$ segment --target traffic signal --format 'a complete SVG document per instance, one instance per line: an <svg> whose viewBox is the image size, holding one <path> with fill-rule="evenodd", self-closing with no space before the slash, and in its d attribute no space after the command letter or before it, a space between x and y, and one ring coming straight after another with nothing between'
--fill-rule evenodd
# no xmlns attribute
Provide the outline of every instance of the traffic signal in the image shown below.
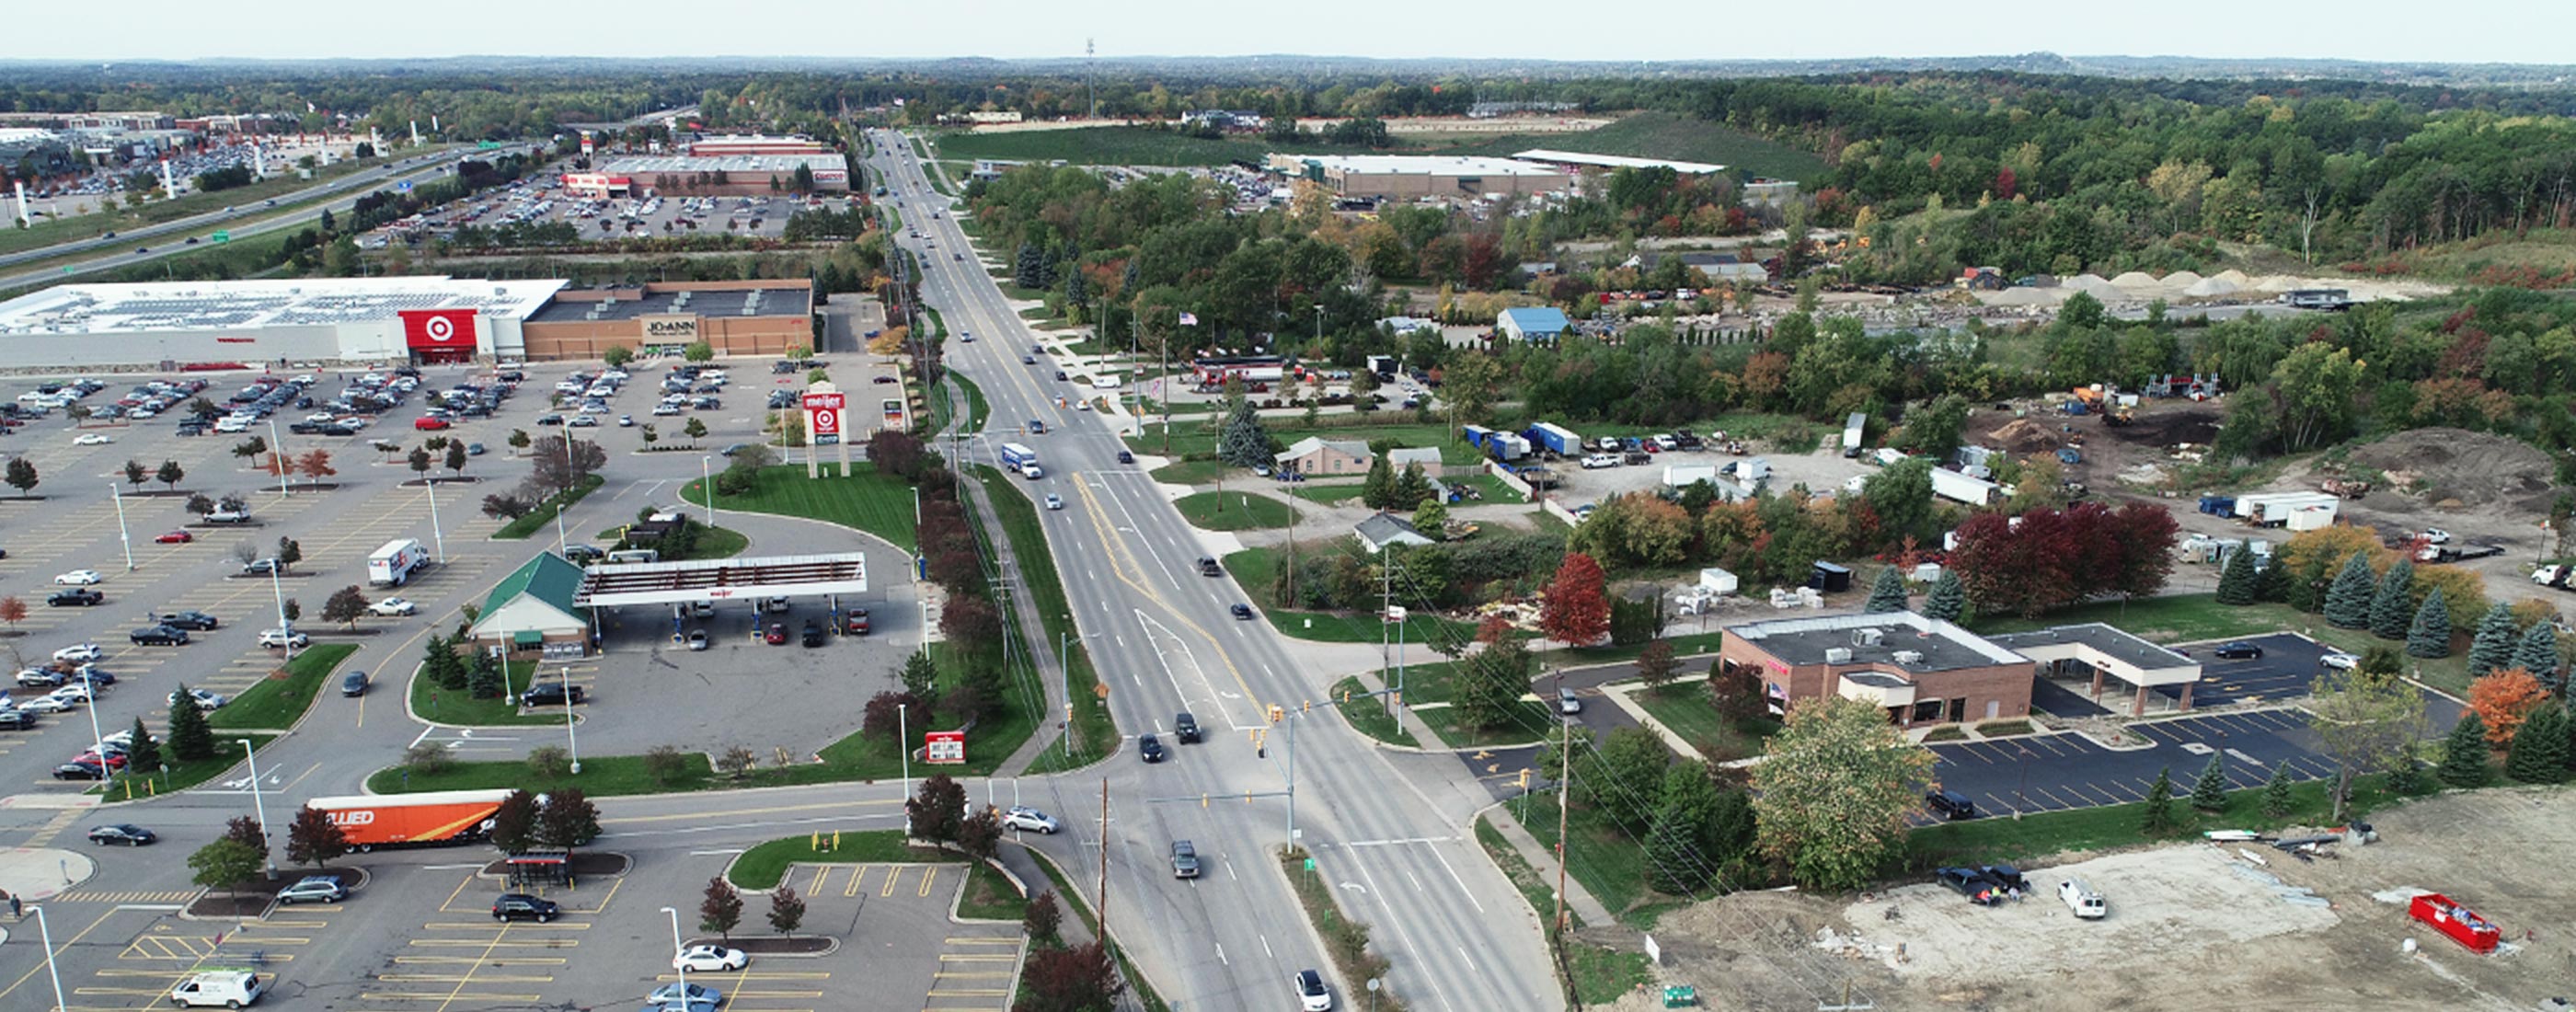
<svg viewBox="0 0 2576 1012"><path fill-rule="evenodd" d="M1278 704L1272 704L1269 708L1268 713L1269 721L1274 724L1284 719L1285 713L1284 708Z"/></svg>

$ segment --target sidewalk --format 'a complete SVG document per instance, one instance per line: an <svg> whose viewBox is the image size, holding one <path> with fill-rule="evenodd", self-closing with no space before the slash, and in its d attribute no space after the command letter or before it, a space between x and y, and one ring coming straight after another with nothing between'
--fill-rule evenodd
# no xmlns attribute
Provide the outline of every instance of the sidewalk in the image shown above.
<svg viewBox="0 0 2576 1012"><path fill-rule="evenodd" d="M1042 892L1055 891L1055 886L1026 845L1006 844L997 850L996 860L1027 886L1031 898ZM1059 895L1057 901L1060 914L1058 935L1067 948L1091 944L1096 937L1076 908L1090 910L1089 897L1077 898ZM1121 995L1116 1006L1117 1012L1143 1012L1143 1004L1131 982L1129 990Z"/></svg>
<svg viewBox="0 0 2576 1012"><path fill-rule="evenodd" d="M1008 597L1006 612L1015 617L1023 651L1029 658L1047 699L1037 730L997 768L996 776L1020 776L1045 749L1057 742L1046 731L1051 724L1060 724L1067 705L1062 674L1054 646L1045 642L1043 622L1024 578L1005 577L994 582ZM965 481L960 483L976 521L988 531L995 552L997 569L1007 574L1026 567L1014 566L1009 540L998 515L979 481ZM952 417L962 417L963 406L955 403L955 385L940 388L951 400ZM1062 733L1072 733L1068 726Z"/></svg>
<svg viewBox="0 0 2576 1012"><path fill-rule="evenodd" d="M1508 803L1491 808L1488 813L1495 827L1520 855L1547 879L1552 890L1558 867L1557 856L1532 835L1512 814ZM1578 880L1568 876L1565 880L1565 905L1585 927L1612 927L1618 923L1603 904L1591 895ZM1542 910L1537 912L1542 924L1553 914L1553 910Z"/></svg>

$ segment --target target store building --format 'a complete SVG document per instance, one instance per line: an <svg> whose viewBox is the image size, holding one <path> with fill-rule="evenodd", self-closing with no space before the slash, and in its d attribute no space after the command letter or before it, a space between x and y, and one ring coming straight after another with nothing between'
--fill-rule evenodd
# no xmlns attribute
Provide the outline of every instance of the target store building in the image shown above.
<svg viewBox="0 0 2576 1012"><path fill-rule="evenodd" d="M561 280L484 280L429 276L62 285L0 303L0 370L149 371L277 367L301 364L387 365L600 358L610 346L675 352L696 341L706 341L721 355L776 355L814 340L812 283L803 279L652 284L633 288L572 290Z"/></svg>

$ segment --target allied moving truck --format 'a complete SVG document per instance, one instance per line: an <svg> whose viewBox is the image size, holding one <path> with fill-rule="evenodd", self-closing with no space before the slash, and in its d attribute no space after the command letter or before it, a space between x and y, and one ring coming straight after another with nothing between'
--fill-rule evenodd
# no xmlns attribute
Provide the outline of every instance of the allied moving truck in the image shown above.
<svg viewBox="0 0 2576 1012"><path fill-rule="evenodd" d="M323 812L342 832L352 850L363 852L382 846L429 845L471 842L485 837L502 802L512 794L510 790L492 789L381 795L314 798L305 806Z"/></svg>

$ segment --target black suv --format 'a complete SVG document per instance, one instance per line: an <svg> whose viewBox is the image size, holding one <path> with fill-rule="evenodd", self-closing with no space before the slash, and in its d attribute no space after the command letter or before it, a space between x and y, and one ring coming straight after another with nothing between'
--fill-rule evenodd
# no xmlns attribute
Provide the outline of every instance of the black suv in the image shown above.
<svg viewBox="0 0 2576 1012"><path fill-rule="evenodd" d="M528 707L582 703L586 698L582 687L568 685L559 681L533 685L521 697L521 704Z"/></svg>
<svg viewBox="0 0 2576 1012"><path fill-rule="evenodd" d="M165 624L132 630L129 635L130 641L137 645L185 645L189 640L188 633L182 629Z"/></svg>
<svg viewBox="0 0 2576 1012"><path fill-rule="evenodd" d="M1144 763L1159 763L1164 758L1165 749L1156 735L1142 735L1138 740L1139 755Z"/></svg>
<svg viewBox="0 0 2576 1012"><path fill-rule="evenodd" d="M542 923L549 922L559 915L560 909L558 903L531 895L519 893L504 893L493 903L490 914L497 921L532 919Z"/></svg>
<svg viewBox="0 0 2576 1012"><path fill-rule="evenodd" d="M1202 732L1193 715L1187 712L1179 712L1175 718L1175 738L1179 744L1199 743L1202 739Z"/></svg>
<svg viewBox="0 0 2576 1012"><path fill-rule="evenodd" d="M192 610L158 616L157 620L159 624L178 629L197 631L213 630L219 627L219 618L199 611Z"/></svg>
<svg viewBox="0 0 2576 1012"><path fill-rule="evenodd" d="M803 625L801 633L801 643L804 648L818 648L824 646L826 642L826 635L824 629L817 622L809 621Z"/></svg>
<svg viewBox="0 0 2576 1012"><path fill-rule="evenodd" d="M1958 792L1946 790L1935 790L1926 793L1924 799L1926 805L1933 813L1945 819L1955 821L1975 818L1977 813L1973 801Z"/></svg>
<svg viewBox="0 0 2576 1012"><path fill-rule="evenodd" d="M104 595L100 591L83 588L68 588L51 593L47 600L47 605L56 607L71 606L93 606L103 603Z"/></svg>

